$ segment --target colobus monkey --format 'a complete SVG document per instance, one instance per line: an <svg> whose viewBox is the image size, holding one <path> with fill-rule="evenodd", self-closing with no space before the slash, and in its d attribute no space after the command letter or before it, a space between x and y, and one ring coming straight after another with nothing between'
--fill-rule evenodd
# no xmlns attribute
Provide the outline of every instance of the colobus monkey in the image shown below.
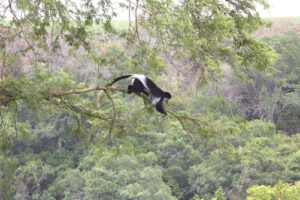
<svg viewBox="0 0 300 200"><path fill-rule="evenodd" d="M144 93L151 101L156 107L157 111L166 115L166 113L162 105L163 101L166 104L171 97L171 95L169 92L165 92L158 87L154 82L144 75L140 74L132 74L130 75L125 75L115 78L111 84L109 85L113 85L116 82L122 79L131 78L133 78L132 84L134 85L128 85L128 92L129 94L133 92L136 93Z"/></svg>

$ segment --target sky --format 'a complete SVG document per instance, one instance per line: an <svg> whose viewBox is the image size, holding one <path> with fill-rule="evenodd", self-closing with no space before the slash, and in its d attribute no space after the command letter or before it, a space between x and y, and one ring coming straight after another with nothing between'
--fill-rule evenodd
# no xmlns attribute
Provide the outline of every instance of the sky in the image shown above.
<svg viewBox="0 0 300 200"><path fill-rule="evenodd" d="M261 17L291 17L300 16L300 0L268 0L270 5L270 9L268 11L262 10L260 12Z"/></svg>

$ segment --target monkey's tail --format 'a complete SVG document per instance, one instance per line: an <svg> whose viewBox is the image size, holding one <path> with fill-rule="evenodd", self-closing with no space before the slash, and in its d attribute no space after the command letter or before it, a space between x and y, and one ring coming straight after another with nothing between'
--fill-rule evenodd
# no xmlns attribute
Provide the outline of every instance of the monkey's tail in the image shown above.
<svg viewBox="0 0 300 200"><path fill-rule="evenodd" d="M108 86L111 86L116 82L120 80L128 78L132 76L133 75L125 75L118 77L114 79L111 83L108 84Z"/></svg>

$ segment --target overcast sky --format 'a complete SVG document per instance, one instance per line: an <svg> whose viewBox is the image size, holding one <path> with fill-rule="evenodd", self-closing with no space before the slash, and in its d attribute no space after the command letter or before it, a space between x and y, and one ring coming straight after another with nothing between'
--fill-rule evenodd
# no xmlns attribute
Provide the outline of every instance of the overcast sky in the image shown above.
<svg viewBox="0 0 300 200"><path fill-rule="evenodd" d="M260 12L262 17L279 17L296 16L300 16L300 0L269 0L270 8L268 11L262 11Z"/></svg>

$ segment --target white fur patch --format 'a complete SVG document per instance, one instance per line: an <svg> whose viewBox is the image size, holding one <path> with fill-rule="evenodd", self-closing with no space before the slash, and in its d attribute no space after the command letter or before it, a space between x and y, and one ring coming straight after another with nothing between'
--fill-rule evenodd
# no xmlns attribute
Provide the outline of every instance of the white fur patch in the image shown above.
<svg viewBox="0 0 300 200"><path fill-rule="evenodd" d="M146 92L150 92L150 90L148 86L146 81L147 79L145 75L141 74L134 74L130 77L134 78L133 80L133 82L135 78L136 79L140 80L145 88ZM152 104L156 105L160 100L162 98L151 95L151 92L149 98L148 96L149 100L153 103Z"/></svg>
<svg viewBox="0 0 300 200"><path fill-rule="evenodd" d="M158 97L152 96L153 97L150 97L151 102L152 100L152 104L156 105L160 100L160 98Z"/></svg>
<svg viewBox="0 0 300 200"><path fill-rule="evenodd" d="M149 91L149 89L146 82L146 76L142 74L133 74L132 77L135 78L139 79L142 83L143 85L146 89L147 90Z"/></svg>

